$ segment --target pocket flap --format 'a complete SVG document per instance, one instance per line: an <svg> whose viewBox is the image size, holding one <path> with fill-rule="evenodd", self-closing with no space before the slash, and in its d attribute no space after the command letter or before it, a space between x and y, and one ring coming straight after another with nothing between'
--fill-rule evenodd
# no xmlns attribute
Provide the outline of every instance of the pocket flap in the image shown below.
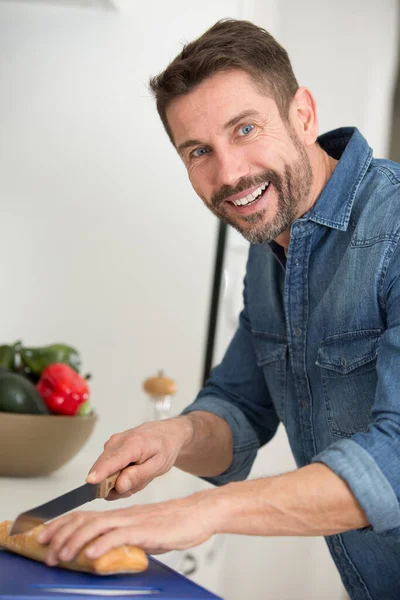
<svg viewBox="0 0 400 600"><path fill-rule="evenodd" d="M286 337L277 334L259 333L253 332L253 337L257 360L257 365L260 366L277 361L285 359L287 350L287 342Z"/></svg>
<svg viewBox="0 0 400 600"><path fill-rule="evenodd" d="M370 330L361 330L353 331L328 337L322 343L318 351L316 365L345 374L375 359L377 355L382 333L382 329L374 329Z"/></svg>

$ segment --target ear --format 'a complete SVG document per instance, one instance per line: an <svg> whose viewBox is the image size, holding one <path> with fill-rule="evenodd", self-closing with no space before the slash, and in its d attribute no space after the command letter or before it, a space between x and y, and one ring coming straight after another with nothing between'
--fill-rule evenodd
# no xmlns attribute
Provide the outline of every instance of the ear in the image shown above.
<svg viewBox="0 0 400 600"><path fill-rule="evenodd" d="M318 134L318 119L315 99L307 87L300 87L296 92L293 98L291 108L292 116L292 120L300 137L304 142L306 146L312 145L316 141Z"/></svg>

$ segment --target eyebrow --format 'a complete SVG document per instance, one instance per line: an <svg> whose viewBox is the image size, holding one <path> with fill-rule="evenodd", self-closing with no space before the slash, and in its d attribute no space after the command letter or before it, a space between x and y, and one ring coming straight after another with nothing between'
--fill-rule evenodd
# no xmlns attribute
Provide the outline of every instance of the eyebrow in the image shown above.
<svg viewBox="0 0 400 600"><path fill-rule="evenodd" d="M224 129L228 129L234 126L239 122L244 119L248 117L252 117L259 116L259 112L253 109L249 109L244 111L238 115L234 117L223 126Z"/></svg>
<svg viewBox="0 0 400 600"><path fill-rule="evenodd" d="M231 119L223 125L223 129L228 129L234 126L239 122L245 118L259 116L259 112L253 109L249 109L242 112ZM189 139L179 145L177 149L180 155L185 149L195 146L203 144L203 142L197 139Z"/></svg>

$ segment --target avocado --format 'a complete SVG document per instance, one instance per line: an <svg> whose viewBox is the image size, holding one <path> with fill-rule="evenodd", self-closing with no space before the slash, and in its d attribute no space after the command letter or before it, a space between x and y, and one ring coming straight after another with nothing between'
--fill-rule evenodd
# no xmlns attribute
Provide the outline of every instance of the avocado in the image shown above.
<svg viewBox="0 0 400 600"><path fill-rule="evenodd" d="M31 382L23 376L15 373L2 371L0 374L0 411L7 412L30 414L49 414L50 412L39 393Z"/></svg>

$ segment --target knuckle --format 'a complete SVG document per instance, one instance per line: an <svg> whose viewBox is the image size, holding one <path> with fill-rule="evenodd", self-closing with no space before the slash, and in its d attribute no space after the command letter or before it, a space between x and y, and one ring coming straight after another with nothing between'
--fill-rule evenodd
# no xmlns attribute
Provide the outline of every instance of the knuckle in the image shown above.
<svg viewBox="0 0 400 600"><path fill-rule="evenodd" d="M114 445L120 441L121 435L120 433L114 433L116 434L112 434L108 440L104 443L104 448L108 447L106 446Z"/></svg>
<svg viewBox="0 0 400 600"><path fill-rule="evenodd" d="M102 525L104 521L104 520L102 516L103 515L97 514L90 519L90 523L91 527L96 528L100 525Z"/></svg>
<svg viewBox="0 0 400 600"><path fill-rule="evenodd" d="M85 513L82 511L75 511L77 512L73 513L73 522L75 526L79 526L80 525L84 522L85 518Z"/></svg>
<svg viewBox="0 0 400 600"><path fill-rule="evenodd" d="M60 549L63 544L64 539L64 535L62 531L60 531L54 536L51 542L51 549L54 551L56 551Z"/></svg>
<svg viewBox="0 0 400 600"><path fill-rule="evenodd" d="M154 467L153 472L154 476L157 476L163 474L167 471L169 466L168 461L165 457L159 456L158 456L154 463Z"/></svg>
<svg viewBox="0 0 400 600"><path fill-rule="evenodd" d="M52 523L44 526L43 531L43 535L47 541L49 539L54 535L55 527Z"/></svg>
<svg viewBox="0 0 400 600"><path fill-rule="evenodd" d="M115 449L107 449L104 455L104 459L105 458L108 460L112 460L116 459L120 457L120 453Z"/></svg>

